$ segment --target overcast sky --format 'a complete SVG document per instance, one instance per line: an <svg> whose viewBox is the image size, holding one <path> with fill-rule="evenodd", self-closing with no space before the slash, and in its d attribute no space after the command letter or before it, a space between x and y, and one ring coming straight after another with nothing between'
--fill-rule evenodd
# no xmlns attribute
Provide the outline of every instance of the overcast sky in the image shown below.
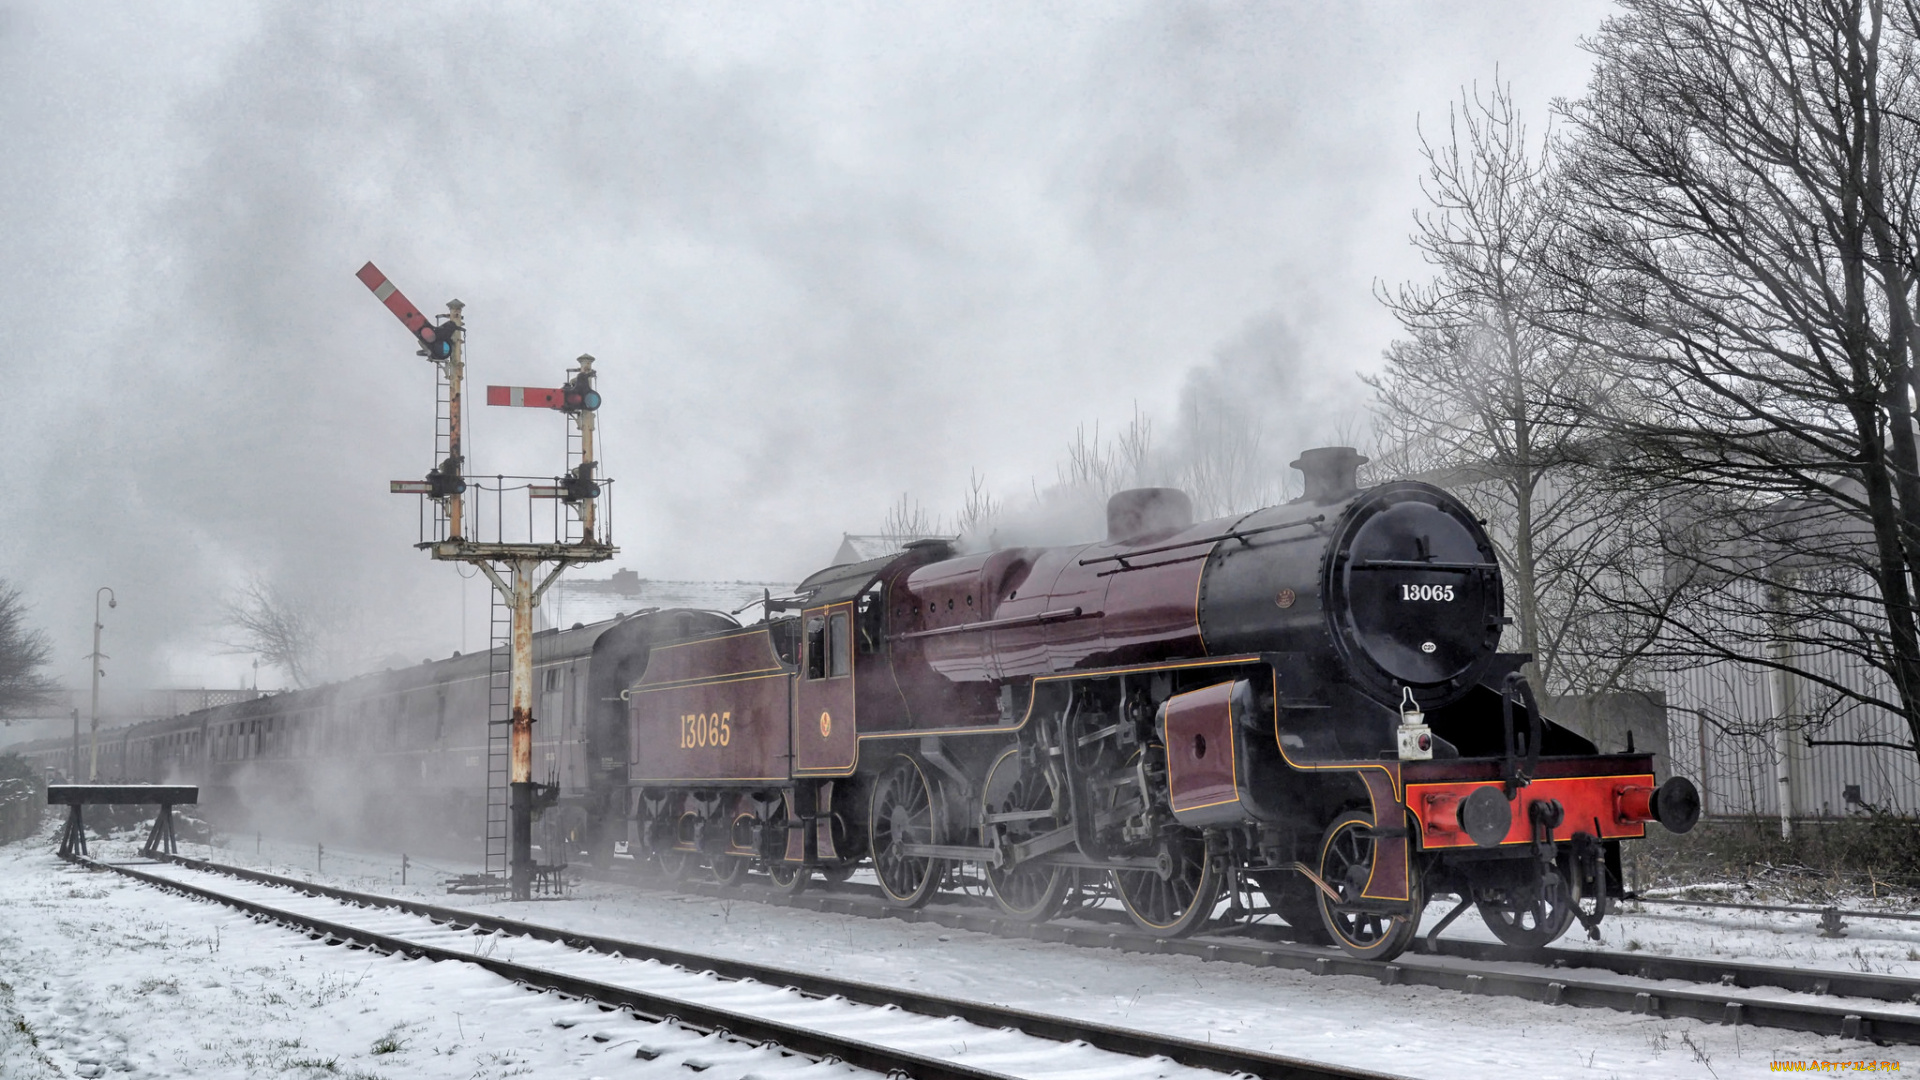
<svg viewBox="0 0 1920 1080"><path fill-rule="evenodd" d="M1016 504L1049 479L1077 424L1121 425L1137 405L1167 431L1185 387L1227 381L1270 445L1291 454L1363 421L1359 380L1394 333L1369 287L1422 272L1406 238L1419 194L1416 122L1436 123L1463 83L1508 77L1538 128L1550 97L1579 93L1589 65L1578 44L1607 11L1594 2L729 4L68 3L0 5L0 374L0 577L21 587L56 646L55 675L83 687L93 589L114 586L109 687L233 685L247 660L218 647L218 599L252 573L296 590L335 589L367 612L387 645L415 658L461 647L461 588L477 621L485 595L413 549L415 500L386 494L386 480L417 477L431 464L432 375L401 327L352 276L371 258L426 310L466 302L473 382L552 385L579 352L600 359L605 473L617 478L618 564L650 577L795 580L827 561L843 531L872 531L902 491L949 514L975 471ZM562 421L552 413L477 409L468 431L473 472L553 472L561 452Z"/></svg>

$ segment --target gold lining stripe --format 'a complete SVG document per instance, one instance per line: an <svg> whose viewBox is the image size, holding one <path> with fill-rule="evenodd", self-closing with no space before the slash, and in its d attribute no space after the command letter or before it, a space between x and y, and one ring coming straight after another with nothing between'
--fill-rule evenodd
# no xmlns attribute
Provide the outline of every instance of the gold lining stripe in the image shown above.
<svg viewBox="0 0 1920 1080"><path fill-rule="evenodd" d="M741 777L726 776L722 777L661 777L629 778L629 783L653 784L658 783L693 783L700 784L781 782L786 781L789 777Z"/></svg>
<svg viewBox="0 0 1920 1080"><path fill-rule="evenodd" d="M1241 800L1237 793L1234 797L1196 805L1186 806L1173 805L1172 808L1176 813L1201 809L1232 803L1237 803Z"/></svg>
<svg viewBox="0 0 1920 1080"><path fill-rule="evenodd" d="M730 640L736 638L765 634L770 642L771 636L770 631L767 627L755 625L707 637L694 638L689 640L653 646L648 652L662 652L689 646L707 644Z"/></svg>
<svg viewBox="0 0 1920 1080"><path fill-rule="evenodd" d="M757 681L772 678L786 677L790 674L782 670L769 672L765 671L735 674L716 678L707 678L652 685L638 685L629 690L631 694L649 693L676 690L689 689L747 681Z"/></svg>

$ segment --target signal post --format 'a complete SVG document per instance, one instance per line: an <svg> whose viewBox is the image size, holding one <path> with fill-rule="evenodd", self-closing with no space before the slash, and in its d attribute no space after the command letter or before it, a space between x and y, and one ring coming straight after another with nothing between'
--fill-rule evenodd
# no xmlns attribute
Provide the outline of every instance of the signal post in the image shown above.
<svg viewBox="0 0 1920 1080"><path fill-rule="evenodd" d="M476 477L473 492L494 497L494 536L485 536L483 507L470 507L461 438L461 402L464 377L464 308L458 300L449 301L446 315L437 323L425 317L369 261L357 276L412 332L438 370L446 408L437 419L436 464L421 481L391 481L391 492L420 495L433 508L430 516L423 511L421 547L437 560L472 563L483 572L511 610L509 686L508 875L512 899L531 899L536 868L531 853L532 814L542 795L531 771L534 722L533 615L542 595L569 565L604 561L616 554L599 505L605 481L595 476L594 416L601 399L594 386L593 357L581 356L561 388L488 387L488 405L542 407L562 412L573 421L579 435L579 452L569 452L568 468L558 477L495 477L494 487ZM508 537L504 502L509 494L523 491L528 501L526 535ZM550 528L539 529L532 500L551 501Z"/></svg>

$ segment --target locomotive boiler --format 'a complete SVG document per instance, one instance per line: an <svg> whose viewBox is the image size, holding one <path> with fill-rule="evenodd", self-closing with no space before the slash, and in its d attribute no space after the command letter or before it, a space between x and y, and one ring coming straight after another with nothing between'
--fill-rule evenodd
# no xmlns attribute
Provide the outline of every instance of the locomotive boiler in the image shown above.
<svg viewBox="0 0 1920 1080"><path fill-rule="evenodd" d="M591 675L605 706L596 754L627 765L605 774L604 812L624 816L630 844L672 878L704 873L731 884L754 872L784 891L869 866L890 903L919 906L976 866L996 906L1014 919L1045 920L1073 898L1110 894L1141 927L1169 937L1199 930L1227 897L1261 901L1302 934L1364 958L1389 959L1412 942L1429 893L1449 892L1474 905L1499 938L1524 947L1548 944L1577 920L1592 929L1621 890L1620 842L1643 837L1649 820L1683 832L1698 818L1698 793L1678 777L1656 788L1650 755L1607 752L1543 716L1521 670L1528 657L1498 652L1505 607L1496 553L1483 527L1455 496L1422 482L1356 487L1360 456L1347 447L1302 453L1303 497L1256 512L1195 523L1187 496L1170 488L1121 491L1109 501L1106 538L1089 544L961 553L942 541L921 541L885 558L821 570L750 626L709 615L669 633L654 615L599 636Z"/></svg>

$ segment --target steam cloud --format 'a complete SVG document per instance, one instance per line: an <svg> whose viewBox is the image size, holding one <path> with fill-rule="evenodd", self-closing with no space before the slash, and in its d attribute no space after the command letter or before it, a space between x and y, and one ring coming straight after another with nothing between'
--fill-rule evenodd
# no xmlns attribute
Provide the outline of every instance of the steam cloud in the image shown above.
<svg viewBox="0 0 1920 1080"><path fill-rule="evenodd" d="M799 578L903 490L956 498L975 467L1010 495L1047 476L1076 423L1149 411L1168 440L1182 438L1182 400L1262 426L1262 447L1283 462L1361 399L1355 380L1392 334L1367 285L1420 272L1403 240L1416 199L1413 120L1500 62L1525 95L1574 90L1585 76L1575 36L1597 25L1601 5L1402 3L1353 7L1147 3L1089 8L1006 5L370 5L20 4L0 9L0 124L4 122L0 438L0 576L23 584L63 658L58 674L82 686L92 589L115 586L109 688L231 683L247 662L212 645L221 594L253 574L349 598L408 656L458 649L461 588L483 618L485 594L413 551L414 505L383 487L430 465L431 371L351 274L370 257L423 307L468 303L475 381L549 386L581 351L598 356L622 563L656 577ZM548 473L560 462L558 417L475 410L473 470Z"/></svg>

